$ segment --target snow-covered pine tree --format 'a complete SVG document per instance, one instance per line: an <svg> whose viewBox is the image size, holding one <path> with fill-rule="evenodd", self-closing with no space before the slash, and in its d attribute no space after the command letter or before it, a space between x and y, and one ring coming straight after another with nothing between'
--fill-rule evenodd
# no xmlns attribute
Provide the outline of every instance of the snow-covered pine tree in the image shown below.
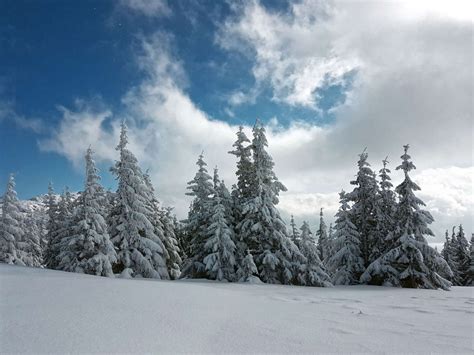
<svg viewBox="0 0 474 355"><path fill-rule="evenodd" d="M227 153L234 155L237 158L236 169L237 184L232 186L233 208L232 206L234 233L235 231L236 255L237 263L241 263L246 256L248 250L247 246L243 240L241 231L239 230L243 216L243 210L244 202L248 200L252 197L251 190L252 181L254 177L254 167L251 160L252 148L250 141L243 130L243 126L239 126L239 130L236 134L237 138L233 145L233 149Z"/></svg>
<svg viewBox="0 0 474 355"><path fill-rule="evenodd" d="M63 238L67 237L70 233L71 219L73 207L72 197L68 187L66 186L60 197L59 201L56 205L53 188L50 183L48 194L48 213L49 217L48 226L48 244L45 255L45 266L50 269L58 269L59 263L59 256L61 249L61 243Z"/></svg>
<svg viewBox="0 0 474 355"><path fill-rule="evenodd" d="M352 285L359 283L359 277L364 270L363 261L361 255L359 235L356 226L351 222L350 209L348 202L347 194L343 191L340 192L340 207L336 215L336 218L333 237L333 255L327 260L327 266L332 276L333 283L337 285Z"/></svg>
<svg viewBox="0 0 474 355"><path fill-rule="evenodd" d="M378 193L378 189L377 182L375 178L375 174L370 167L370 165L367 161L368 155L365 150L359 155L358 168L358 172L356 176L356 180L349 182L356 187L351 192L347 194L347 198L354 203L351 208L351 219L359 234L361 255L364 261L364 267L368 266L375 258L370 254L376 242L376 234L377 222L376 217Z"/></svg>
<svg viewBox="0 0 474 355"><path fill-rule="evenodd" d="M41 221L37 221L34 214L32 212L28 212L24 219L24 225L25 237L24 241L25 245L25 254L24 263L28 266L37 267L41 267L43 259L43 252L41 244L42 243L43 235L41 228Z"/></svg>
<svg viewBox="0 0 474 355"><path fill-rule="evenodd" d="M245 257L244 257L239 266L237 273L238 281L241 282L257 283L261 283L261 281L258 277L258 271L253 259L253 256L248 249Z"/></svg>
<svg viewBox="0 0 474 355"><path fill-rule="evenodd" d="M474 286L474 233L472 233L470 241L470 259L469 278L467 284L469 286Z"/></svg>
<svg viewBox="0 0 474 355"><path fill-rule="evenodd" d="M108 227L105 219L107 215L106 204L106 195L100 183L100 178L93 157L93 151L89 147L85 156L85 186L78 199L71 222L71 234L62 239L61 246L59 268L66 271L76 272L109 277L113 276L112 266L117 260L117 256L115 250L108 233Z"/></svg>
<svg viewBox="0 0 474 355"><path fill-rule="evenodd" d="M327 253L326 258L323 260L322 261L324 265L327 265L328 260L331 258L334 253L334 234L333 225L334 224L330 223L328 231Z"/></svg>
<svg viewBox="0 0 474 355"><path fill-rule="evenodd" d="M177 233L173 218L172 212L172 208L168 207L166 208L161 208L159 212L160 216L161 223L163 226L163 233L164 237L163 242L168 253L167 261L166 261L168 269L171 279L175 280L179 278L181 273L181 263L182 265L181 252L176 233Z"/></svg>
<svg viewBox="0 0 474 355"><path fill-rule="evenodd" d="M381 256L384 252L390 248L389 241L392 240L392 235L395 225L395 216L397 204L396 198L390 176L390 170L387 166L389 162L387 156L382 162L384 167L379 171L380 183L380 189L377 196L376 213L376 228L374 234L374 241L371 253L370 254L370 259L374 260Z"/></svg>
<svg viewBox="0 0 474 355"><path fill-rule="evenodd" d="M299 282L303 285L309 286L326 287L332 286L331 280L327 273L325 268L319 257L319 251L309 226L305 220L301 228L301 233L299 245L299 249L304 257L303 271L299 278Z"/></svg>
<svg viewBox="0 0 474 355"><path fill-rule="evenodd" d="M236 195L238 199L245 199L251 197L251 193L250 186L251 186L254 173L253 170L253 165L251 159L251 155L252 153L251 148L250 141L243 130L243 126L239 126L239 131L235 134L237 135L237 139L233 145L234 149L228 153L235 155L237 159L237 168L236 173L237 179L236 190L237 194Z"/></svg>
<svg viewBox="0 0 474 355"><path fill-rule="evenodd" d="M396 168L404 172L405 180L395 189L399 196L399 202L396 215L397 227L395 231L391 249L372 263L360 278L362 282L381 284L413 288L448 289L451 283L439 275L452 275L451 271L445 260L434 251L428 244L424 236L433 234L427 225L433 222L432 214L420 208L424 205L422 200L415 196L414 191L420 190L419 186L412 181L408 173L415 168L407 152L409 147L405 145L401 164Z"/></svg>
<svg viewBox="0 0 474 355"><path fill-rule="evenodd" d="M206 241L204 246L206 255L203 260L208 278L220 281L235 281L235 251L236 247L233 238L233 231L226 217L226 209L222 202L222 198L217 193L213 198L211 204L211 215L209 221L210 223L206 231Z"/></svg>
<svg viewBox="0 0 474 355"><path fill-rule="evenodd" d="M441 255L444 259L448 265L452 272L452 276L448 279L456 286L458 277L457 276L457 266L454 260L453 256L454 246L450 238L449 239L449 234L448 230L446 230L445 235L445 240L441 254Z"/></svg>
<svg viewBox="0 0 474 355"><path fill-rule="evenodd" d="M179 250L172 226L167 219L167 215L166 210L161 207L159 202L155 195L155 190L150 177L147 171L144 175L144 180L150 192L150 199L148 203L151 212L149 219L155 229L155 233L160 239L164 247L164 255L166 262L166 271L170 276L173 279L179 278L180 272L181 274L180 267L181 260L179 257ZM164 273L165 269L159 272ZM165 227L164 223L168 225ZM173 276L170 275L172 271Z"/></svg>
<svg viewBox="0 0 474 355"><path fill-rule="evenodd" d="M211 177L208 173L206 168L207 164L205 163L203 153L201 153L197 161L198 170L194 178L189 182L187 188L191 191L185 194L194 197L191 204L186 223L186 234L188 247L187 254L187 258L184 263L181 277L198 278L206 277L206 273L204 261L205 253L205 245L207 237L207 230L210 224L212 195L213 197L215 193Z"/></svg>
<svg viewBox="0 0 474 355"><path fill-rule="evenodd" d="M24 237L23 222L23 218L20 211L20 206L15 189L15 182L13 174L10 174L7 184L6 191L3 197L2 213L0 223L0 262L11 264L25 265L23 260L26 253L24 244L22 242Z"/></svg>
<svg viewBox="0 0 474 355"><path fill-rule="evenodd" d="M233 198L231 194L227 188L223 180L219 178L218 170L217 166L214 170L214 174L213 178L215 195L221 197L221 202L225 209L225 216L228 223L231 228L233 228L235 220L234 215L234 208L235 206Z"/></svg>
<svg viewBox="0 0 474 355"><path fill-rule="evenodd" d="M300 237L298 229L294 220L294 216L292 214L291 216L290 225L290 229L289 234L290 232L290 238L294 244L295 243L297 246L299 242L299 237Z"/></svg>
<svg viewBox="0 0 474 355"><path fill-rule="evenodd" d="M127 127L123 122L121 128L120 141L116 149L120 152L120 158L111 170L118 181L118 188L116 194L116 201L111 213L109 232L112 241L117 251L117 262L113 267L115 273L119 273L124 277L142 277L147 278L170 279L166 266L165 248L160 238L156 233L156 229L151 220L153 216L152 204L153 194L146 182L144 175L138 164L137 160L133 153L127 149Z"/></svg>
<svg viewBox="0 0 474 355"><path fill-rule="evenodd" d="M327 227L324 220L323 212L323 208L321 208L320 211L320 220L319 227L316 233L317 243L317 248L320 260L325 260L327 256L328 242Z"/></svg>
<svg viewBox="0 0 474 355"><path fill-rule="evenodd" d="M469 277L470 259L469 244L465 236L463 226L459 225L458 231L453 240L453 246L455 258L457 266L458 280L458 285L463 286L467 285Z"/></svg>
<svg viewBox="0 0 474 355"><path fill-rule="evenodd" d="M269 283L288 283L288 279L292 279L289 269L291 262L291 251L288 247L292 244L287 235L286 227L276 207L280 191L286 191L286 187L278 180L273 170L274 162L266 150L267 144L264 127L257 121L253 129L252 149L253 153L253 176L249 187L250 197L244 200L242 207L242 219L236 227L240 235L240 241L250 250L262 281Z"/></svg>

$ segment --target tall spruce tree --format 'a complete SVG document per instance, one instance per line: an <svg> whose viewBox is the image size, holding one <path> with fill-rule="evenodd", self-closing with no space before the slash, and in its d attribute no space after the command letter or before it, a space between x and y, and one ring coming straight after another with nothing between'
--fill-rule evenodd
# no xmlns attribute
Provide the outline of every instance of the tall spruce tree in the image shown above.
<svg viewBox="0 0 474 355"><path fill-rule="evenodd" d="M467 284L469 286L474 286L474 233L472 233L470 241L470 261L469 274L469 278Z"/></svg>
<svg viewBox="0 0 474 355"><path fill-rule="evenodd" d="M179 233L178 228L175 224L174 220L174 216L172 214L172 208L168 207L159 209L159 214L161 222L163 226L163 235L164 237L163 242L168 253L166 262L171 279L175 280L179 278L181 274L181 267L182 261L181 254L181 250L179 246L177 233Z"/></svg>
<svg viewBox="0 0 474 355"><path fill-rule="evenodd" d="M331 280L327 273L319 256L319 251L307 221L304 221L301 230L301 235L299 244L299 248L304 257L303 270L299 278L299 282L303 285L309 286L326 287L332 286Z"/></svg>
<svg viewBox="0 0 474 355"><path fill-rule="evenodd" d="M169 279L166 264L166 251L162 241L156 233L156 226L152 223L154 214L152 207L153 201L153 194L146 182L144 174L138 165L137 159L127 147L128 141L126 124L122 123L119 143L116 149L120 154L120 158L111 170L118 181L118 186L115 205L111 212L109 232L112 241L117 251L117 262L114 266L114 273L120 273L124 277L141 277L148 278Z"/></svg>
<svg viewBox="0 0 474 355"><path fill-rule="evenodd" d="M254 177L254 167L251 160L252 150L251 142L243 130L243 126L239 126L239 130L236 134L237 138L233 145L233 149L227 153L234 155L237 158L236 169L237 184L232 187L233 206L232 207L234 232L235 230L236 255L237 263L240 264L246 256L248 249L246 243L241 239L242 235L240 230L243 214L242 210L244 203L252 197L251 190L252 181Z"/></svg>
<svg viewBox="0 0 474 355"><path fill-rule="evenodd" d="M321 208L320 211L320 220L319 227L316 233L317 241L317 247L318 253L320 260L325 260L327 256L328 246L328 242L327 227L324 220L323 212L323 208Z"/></svg>
<svg viewBox="0 0 474 355"><path fill-rule="evenodd" d="M250 188L253 178L253 165L251 159L252 152L251 148L250 141L243 130L243 126L239 126L239 131L235 134L237 135L237 139L233 145L234 149L228 153L237 157L237 168L236 173L237 179L237 183L235 187L236 191L236 198L240 200L248 198L252 196Z"/></svg>
<svg viewBox="0 0 474 355"><path fill-rule="evenodd" d="M361 254L364 261L365 268L373 259L371 253L377 241L376 231L377 225L376 213L377 209L378 188L374 173L370 167L370 165L367 161L368 155L365 150L359 155L358 168L358 172L355 180L350 182L355 187L352 192L347 194L347 198L354 203L351 208L351 219L359 234Z"/></svg>
<svg viewBox="0 0 474 355"><path fill-rule="evenodd" d="M392 239L391 234L395 228L395 216L397 204L396 198L390 176L391 170L387 167L388 163L388 157L382 161L383 165L382 169L379 171L380 183L380 189L377 196L376 213L376 228L374 232L374 241L370 255L370 259L374 260L381 256L390 246L388 241Z"/></svg>
<svg viewBox="0 0 474 355"><path fill-rule="evenodd" d="M337 285L350 285L359 283L359 277L364 270L363 261L361 255L359 234L356 227L351 221L350 210L347 194L343 191L339 194L340 198L340 207L336 215L336 219L332 244L333 248L333 255L328 259L327 264L332 276L333 283Z"/></svg>
<svg viewBox="0 0 474 355"><path fill-rule="evenodd" d="M23 218L20 210L20 206L15 189L15 182L13 174L10 174L7 184L6 191L3 197L2 212L0 223L0 261L10 264L25 265L24 258L26 253L24 243L22 243L24 237L23 222Z"/></svg>
<svg viewBox="0 0 474 355"><path fill-rule="evenodd" d="M266 150L267 144L264 127L257 121L253 129L252 149L253 153L253 175L250 186L250 197L244 200L242 208L242 219L236 227L240 235L240 239L251 252L259 273L261 280L267 283L288 283L288 279L292 279L290 268L291 251L288 247L291 242L286 234L286 227L276 207L280 191L286 191L286 187L278 180L273 170L274 162Z"/></svg>
<svg viewBox="0 0 474 355"><path fill-rule="evenodd" d="M457 285L462 286L467 285L469 277L470 259L469 244L465 236L463 226L459 225L457 233L453 239L453 251L457 266L457 275L458 281Z"/></svg>
<svg viewBox="0 0 474 355"><path fill-rule="evenodd" d="M399 196L399 202L396 215L397 227L389 250L371 264L361 277L361 281L365 282L412 288L427 288L434 289L439 288L448 289L451 283L439 274L451 275L451 271L445 260L436 253L434 249L430 247L425 239L425 235L434 235L427 225L433 222L433 218L430 213L420 208L426 204L413 193L421 188L410 179L409 172L415 168L408 153L409 146L405 145L401 164L396 168L404 172L405 180L395 189Z"/></svg>
<svg viewBox="0 0 474 355"><path fill-rule="evenodd" d="M205 252L205 245L207 237L207 231L210 224L211 212L211 206L212 198L215 193L213 186L213 181L206 168L207 165L204 160L203 153L201 153L197 161L198 170L194 178L188 184L187 189L191 191L185 194L194 197L191 204L186 223L186 231L187 243L189 243L187 254L187 258L183 266L182 277L199 278L206 277L206 270L204 262Z"/></svg>
<svg viewBox="0 0 474 355"><path fill-rule="evenodd" d="M23 225L25 237L23 243L25 253L24 262L27 266L37 267L41 267L43 259L43 250L41 245L43 237L43 232L41 228L42 220L36 220L36 216L33 212L29 211L24 217L24 221Z"/></svg>
<svg viewBox="0 0 474 355"><path fill-rule="evenodd" d="M100 183L100 178L93 157L93 151L89 147L85 156L85 183L84 190L77 199L77 203L72 218L71 234L62 239L59 257L59 268L67 271L76 272L109 277L113 276L112 266L117 260L117 255L108 233L108 227L106 221L107 212L106 208L106 195Z"/></svg>
<svg viewBox="0 0 474 355"><path fill-rule="evenodd" d="M233 231L226 217L227 213L225 207L222 202L222 198L217 194L212 198L211 209L210 223L207 228L206 233L206 241L204 247L206 255L203 260L208 278L220 281L235 281L235 268L236 264L235 257L235 244L233 240Z"/></svg>
<svg viewBox="0 0 474 355"><path fill-rule="evenodd" d="M48 228L48 244L45 255L45 264L48 269L58 269L60 260L59 255L60 255L62 239L70 235L72 211L73 213L73 199L68 187L66 186L57 204L54 201L52 186L50 184L48 200L48 213L49 217Z"/></svg>
<svg viewBox="0 0 474 355"><path fill-rule="evenodd" d="M298 245L300 236L298 229L294 220L294 216L292 215L291 214L290 227L290 239L297 245Z"/></svg>

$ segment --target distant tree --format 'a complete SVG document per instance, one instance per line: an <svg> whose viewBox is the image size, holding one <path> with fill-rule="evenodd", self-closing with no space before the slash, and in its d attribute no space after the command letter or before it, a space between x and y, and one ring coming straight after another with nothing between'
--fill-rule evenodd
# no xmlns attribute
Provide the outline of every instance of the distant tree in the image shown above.
<svg viewBox="0 0 474 355"><path fill-rule="evenodd" d="M215 193L211 176L208 173L206 168L207 164L205 163L203 153L201 153L197 161L198 170L194 178L189 182L187 188L191 191L185 194L194 197L189 210L186 225L186 232L188 247L187 254L187 258L184 263L181 277L199 278L206 277L206 270L204 262L205 252L205 245L207 238L207 231L210 224L212 198Z"/></svg>
<svg viewBox="0 0 474 355"><path fill-rule="evenodd" d="M77 203L71 221L71 234L62 239L59 256L59 268L68 271L104 276L113 276L112 266L117 260L117 255L108 233L108 227L106 222L107 210L106 195L100 183L100 178L93 157L93 152L90 147L85 154L85 183L84 190L77 199Z"/></svg>
<svg viewBox="0 0 474 355"><path fill-rule="evenodd" d="M7 184L6 191L3 197L2 212L0 223L0 261L10 264L25 265L24 259L26 253L24 244L22 242L24 237L23 220L20 210L20 206L15 189L15 182L13 174L10 174Z"/></svg>
<svg viewBox="0 0 474 355"><path fill-rule="evenodd" d="M340 207L336 215L336 219L333 240L333 254L328 261L327 265L332 276L333 283L337 285L350 285L359 283L359 277L364 270L363 261L361 255L359 235L356 226L351 222L350 209L348 202L347 194L343 191L339 194L340 198Z"/></svg>
<svg viewBox="0 0 474 355"><path fill-rule="evenodd" d="M220 281L235 281L235 268L236 264L235 257L235 244L233 240L233 231L227 220L225 207L220 196L216 195L212 200L210 223L206 231L206 241L204 246L206 255L203 260L208 277Z"/></svg>
<svg viewBox="0 0 474 355"><path fill-rule="evenodd" d="M314 238L307 222L305 220L301 228L301 237L299 245L299 249L305 258L303 266L303 277L300 277L300 282L302 285L324 287L332 286L331 280L327 273L325 268L319 257L318 248L316 245Z"/></svg>
<svg viewBox="0 0 474 355"><path fill-rule="evenodd" d="M361 255L363 259L365 267L369 265L374 259L370 252L373 250L377 240L376 230L377 228L377 209L378 189L377 182L375 178L375 174L370 167L370 165L367 161L368 155L365 150L359 155L358 168L358 172L355 180L350 182L355 187L352 192L348 193L347 198L354 203L350 210L351 220L355 226L359 234Z"/></svg>
<svg viewBox="0 0 474 355"><path fill-rule="evenodd" d="M316 233L317 241L317 247L318 253L320 260L325 260L327 256L328 248L328 242L327 227L325 223L323 214L323 210L321 207L320 212L320 219L319 228Z"/></svg>
<svg viewBox="0 0 474 355"><path fill-rule="evenodd" d="M58 203L56 204L54 196L53 197L54 192L50 184L48 195L48 213L49 217L48 228L48 244L45 255L45 264L48 269L58 269L60 260L61 243L64 238L68 237L71 231L71 220L73 208L73 201L72 196L67 185L61 195Z"/></svg>
<svg viewBox="0 0 474 355"><path fill-rule="evenodd" d="M387 168L388 162L388 157L382 161L384 167L379 171L380 183L380 189L377 195L376 214L376 227L374 233L374 241L370 255L370 259L373 261L382 255L386 250L390 248L389 241L392 240L392 234L395 228L395 216L397 205L396 198L390 176L390 169Z"/></svg>
<svg viewBox="0 0 474 355"><path fill-rule="evenodd" d="M458 282L457 284L461 286L467 285L469 278L470 258L469 243L465 237L464 230L461 224L458 229L458 232L452 241L453 245L453 252L457 266L457 274Z"/></svg>
<svg viewBox="0 0 474 355"><path fill-rule="evenodd" d="M299 236L299 232L295 222L294 219L293 215L291 215L290 226L290 239L297 245L298 245L300 234Z"/></svg>
<svg viewBox="0 0 474 355"><path fill-rule="evenodd" d="M253 257L249 250L240 264L237 274L238 280L240 282L248 282L252 283L254 282L259 283L261 282L257 275L258 275L258 271L253 259Z"/></svg>

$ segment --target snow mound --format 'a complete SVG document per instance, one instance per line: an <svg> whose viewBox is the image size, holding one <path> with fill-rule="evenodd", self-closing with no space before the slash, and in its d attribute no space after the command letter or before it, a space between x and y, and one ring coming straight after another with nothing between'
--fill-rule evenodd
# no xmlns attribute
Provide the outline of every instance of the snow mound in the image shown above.
<svg viewBox="0 0 474 355"><path fill-rule="evenodd" d="M474 302L472 288L454 286L451 291L415 290L364 286L320 288L224 283L192 280L188 281L122 280L0 264L0 353L184 353L375 353L473 353L472 345Z"/></svg>

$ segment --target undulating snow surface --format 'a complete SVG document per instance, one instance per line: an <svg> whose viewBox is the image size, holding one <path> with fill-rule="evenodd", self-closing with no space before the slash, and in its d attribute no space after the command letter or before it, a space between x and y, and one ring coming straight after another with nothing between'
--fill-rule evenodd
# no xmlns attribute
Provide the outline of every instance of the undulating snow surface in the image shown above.
<svg viewBox="0 0 474 355"><path fill-rule="evenodd" d="M221 283L201 281L167 281L114 279L0 264L0 353L91 353L95 352L122 353L232 352L299 353L357 352L362 353L473 353L474 288L453 287L451 291L418 290L360 286L348 287L321 288Z"/></svg>

